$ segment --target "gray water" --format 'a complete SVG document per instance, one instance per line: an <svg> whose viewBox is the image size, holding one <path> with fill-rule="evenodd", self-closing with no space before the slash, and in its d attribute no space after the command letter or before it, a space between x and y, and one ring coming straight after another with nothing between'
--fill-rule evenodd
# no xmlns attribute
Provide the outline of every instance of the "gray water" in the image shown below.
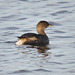
<svg viewBox="0 0 75 75"><path fill-rule="evenodd" d="M75 75L75 0L33 0L0 0L0 75L47 75ZM51 43L47 46L48 48L41 50L36 46L34 47L30 47L26 45L22 46L15 46L15 41L17 40L17 36L19 36L25 33L30 33L32 32L37 33L36 28L37 23L42 20L45 20L53 24L53 27L47 28L45 31L49 38L50 42Z"/></svg>

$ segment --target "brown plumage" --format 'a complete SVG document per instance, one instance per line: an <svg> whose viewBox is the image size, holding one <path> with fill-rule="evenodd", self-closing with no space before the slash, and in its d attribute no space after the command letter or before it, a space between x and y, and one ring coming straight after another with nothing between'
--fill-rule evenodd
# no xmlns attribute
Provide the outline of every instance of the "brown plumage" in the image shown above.
<svg viewBox="0 0 75 75"><path fill-rule="evenodd" d="M37 25L36 29L37 29L38 34L32 33L28 33L21 35L23 36L18 37L18 42L17 40L16 45L25 45L23 44L32 45L45 45L49 44L49 40L48 37L44 31L45 28L53 26L46 21L40 21Z"/></svg>

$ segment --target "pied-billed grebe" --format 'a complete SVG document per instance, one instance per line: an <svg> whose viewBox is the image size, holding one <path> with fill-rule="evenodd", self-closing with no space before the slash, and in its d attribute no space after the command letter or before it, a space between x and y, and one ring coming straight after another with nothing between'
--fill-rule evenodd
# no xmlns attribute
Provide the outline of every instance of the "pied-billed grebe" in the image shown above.
<svg viewBox="0 0 75 75"><path fill-rule="evenodd" d="M37 25L36 29L37 29L38 34L32 33L28 33L21 35L23 36L18 37L18 41L14 44L19 45L26 45L24 44L29 45L45 45L49 44L49 40L48 37L44 31L45 28L53 26L46 21L40 21Z"/></svg>

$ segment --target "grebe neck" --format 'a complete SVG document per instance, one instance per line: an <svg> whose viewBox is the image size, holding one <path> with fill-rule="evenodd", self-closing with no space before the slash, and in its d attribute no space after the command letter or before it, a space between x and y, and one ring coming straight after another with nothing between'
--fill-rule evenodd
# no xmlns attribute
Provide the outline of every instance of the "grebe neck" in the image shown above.
<svg viewBox="0 0 75 75"><path fill-rule="evenodd" d="M43 29L39 29L37 28L38 35L39 34L47 36Z"/></svg>

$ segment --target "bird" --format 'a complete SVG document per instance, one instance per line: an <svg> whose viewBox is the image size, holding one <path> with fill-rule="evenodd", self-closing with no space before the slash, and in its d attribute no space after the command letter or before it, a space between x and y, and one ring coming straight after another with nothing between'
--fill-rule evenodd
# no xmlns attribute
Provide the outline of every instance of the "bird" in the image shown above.
<svg viewBox="0 0 75 75"><path fill-rule="evenodd" d="M26 33L22 35L19 37L18 38L18 39L15 44L18 46L23 45L39 45L37 46L44 45L48 45L49 43L49 39L45 32L43 31L47 28L52 26L54 25L50 24L46 21L42 21L38 22L38 23L36 27L36 31L37 29L38 34L34 33Z"/></svg>

